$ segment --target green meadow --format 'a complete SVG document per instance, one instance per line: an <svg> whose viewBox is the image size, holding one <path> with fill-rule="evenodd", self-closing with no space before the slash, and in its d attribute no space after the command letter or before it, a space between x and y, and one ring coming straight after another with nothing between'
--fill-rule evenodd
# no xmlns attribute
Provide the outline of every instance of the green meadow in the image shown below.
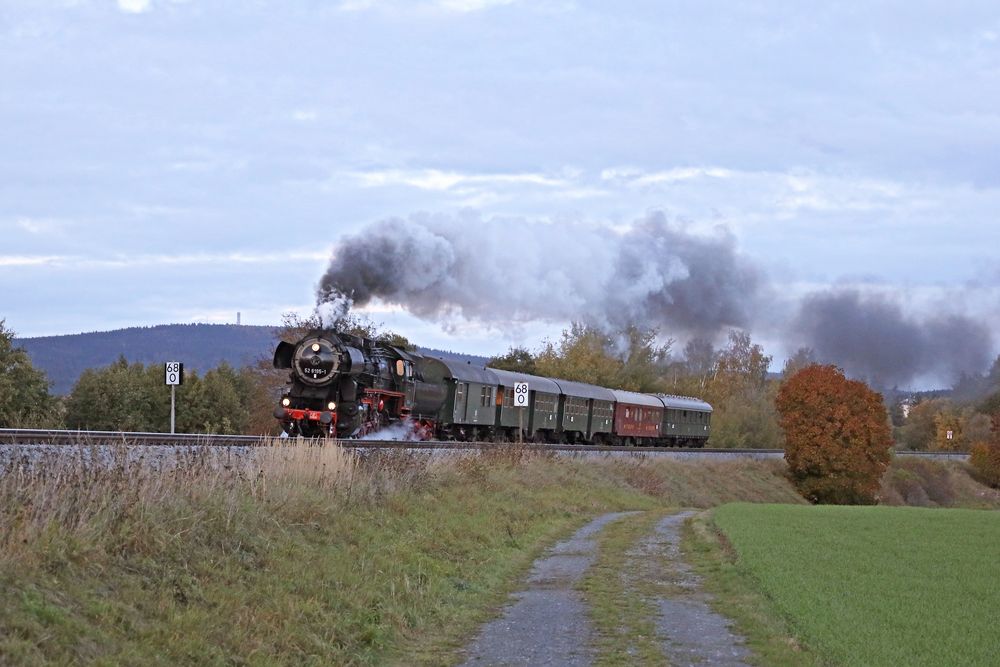
<svg viewBox="0 0 1000 667"><path fill-rule="evenodd" d="M1000 665L1000 513L992 511L898 507L862 507L728 504L714 510L714 523L724 536L724 547L746 585L758 590L780 620L776 623L807 649L805 653L823 657L822 662L843 665Z"/></svg>

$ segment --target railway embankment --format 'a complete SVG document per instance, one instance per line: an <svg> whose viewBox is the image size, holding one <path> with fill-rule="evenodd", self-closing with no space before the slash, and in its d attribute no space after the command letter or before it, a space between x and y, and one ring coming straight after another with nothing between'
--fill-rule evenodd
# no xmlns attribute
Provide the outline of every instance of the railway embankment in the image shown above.
<svg viewBox="0 0 1000 667"><path fill-rule="evenodd" d="M212 449L179 450L170 466L153 466L126 453L96 466L88 458L54 451L50 462L6 470L0 485L0 664L88 663L169 664L209 662L351 664L437 664L461 659L460 648L491 618L543 550L596 517L609 512L714 507L728 502L802 503L785 479L781 461L684 462L628 459L578 460L511 448L446 458L410 452L351 452L337 448L298 444L265 450L253 458L212 459ZM966 495L954 493L951 502L962 502Z"/></svg>

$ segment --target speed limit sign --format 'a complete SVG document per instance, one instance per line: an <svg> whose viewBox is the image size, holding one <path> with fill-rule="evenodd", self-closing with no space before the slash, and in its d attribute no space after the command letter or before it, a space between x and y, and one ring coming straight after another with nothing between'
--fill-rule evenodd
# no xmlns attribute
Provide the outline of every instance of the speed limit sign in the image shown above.
<svg viewBox="0 0 1000 667"><path fill-rule="evenodd" d="M527 382L514 382L514 399L513 401L514 407L527 407L529 400L529 386Z"/></svg>
<svg viewBox="0 0 1000 667"><path fill-rule="evenodd" d="M183 382L183 363L179 362L167 362L164 364L165 368L165 385L172 386L181 385Z"/></svg>

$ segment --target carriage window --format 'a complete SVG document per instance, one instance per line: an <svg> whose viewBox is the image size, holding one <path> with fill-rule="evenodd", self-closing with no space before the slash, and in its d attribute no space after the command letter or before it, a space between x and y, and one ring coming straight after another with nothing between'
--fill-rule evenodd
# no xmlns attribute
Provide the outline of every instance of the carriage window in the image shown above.
<svg viewBox="0 0 1000 667"><path fill-rule="evenodd" d="M535 410L541 412L556 412L556 401L554 396L552 395L540 393L535 393Z"/></svg>
<svg viewBox="0 0 1000 667"><path fill-rule="evenodd" d="M491 407L493 404L493 388L485 386L481 388L480 405L482 407Z"/></svg>

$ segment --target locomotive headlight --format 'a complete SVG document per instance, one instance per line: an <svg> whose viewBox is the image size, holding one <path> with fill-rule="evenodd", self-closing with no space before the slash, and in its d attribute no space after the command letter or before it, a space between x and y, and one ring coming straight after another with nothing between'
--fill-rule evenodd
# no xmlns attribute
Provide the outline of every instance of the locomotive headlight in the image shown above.
<svg viewBox="0 0 1000 667"><path fill-rule="evenodd" d="M284 397L281 402L281 403L284 407L288 407L291 403L290 398L286 397Z"/></svg>
<svg viewBox="0 0 1000 667"><path fill-rule="evenodd" d="M319 352L321 348L320 344L318 343L313 343L311 347L312 351L315 352Z"/></svg>
<svg viewBox="0 0 1000 667"><path fill-rule="evenodd" d="M336 409L337 405L335 402L332 401L328 403L328 410L333 411Z"/></svg>

